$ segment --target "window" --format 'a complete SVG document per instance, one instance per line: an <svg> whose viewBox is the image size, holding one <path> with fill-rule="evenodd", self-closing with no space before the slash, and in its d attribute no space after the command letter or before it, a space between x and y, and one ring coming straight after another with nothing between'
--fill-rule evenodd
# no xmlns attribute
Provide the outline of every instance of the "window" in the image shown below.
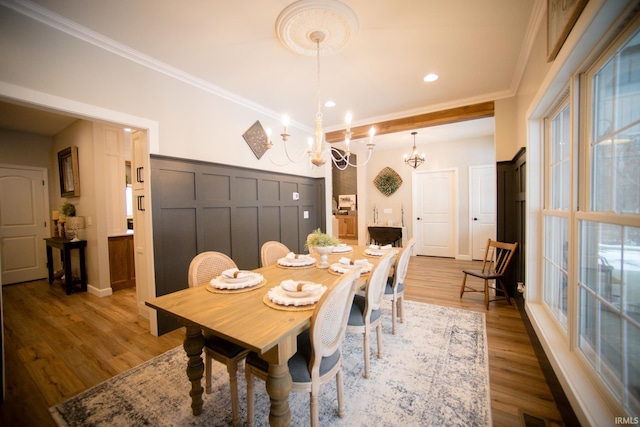
<svg viewBox="0 0 640 427"><path fill-rule="evenodd" d="M571 169L570 130L570 106L566 96L546 122L547 126L546 138L547 166L546 180L547 196L545 204L544 217L545 243L543 252L544 296L544 301L565 330L567 329L568 301L568 259L569 239L568 230L571 187L570 178Z"/></svg>
<svg viewBox="0 0 640 427"><path fill-rule="evenodd" d="M583 183L581 206L586 206L577 215L578 285L578 348L589 361L599 376L626 407L637 413L640 409L640 258L640 117L640 32L636 31L634 35L594 66L587 76L586 82L591 99L588 136L581 147L586 158L588 179Z"/></svg>
<svg viewBox="0 0 640 427"><path fill-rule="evenodd" d="M575 84L570 96L563 95L545 118L544 201L542 215L543 239L541 268L543 280L542 294L544 303L565 332L568 344L601 380L602 388L608 390L629 413L640 413L640 33L637 22L634 28L613 45ZM578 139L572 129L582 129ZM571 114L579 109L583 114Z"/></svg>

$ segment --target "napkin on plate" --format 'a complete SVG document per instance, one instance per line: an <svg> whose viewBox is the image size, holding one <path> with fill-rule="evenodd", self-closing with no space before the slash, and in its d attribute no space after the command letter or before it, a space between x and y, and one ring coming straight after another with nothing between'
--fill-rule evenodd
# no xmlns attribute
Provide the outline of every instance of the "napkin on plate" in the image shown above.
<svg viewBox="0 0 640 427"><path fill-rule="evenodd" d="M247 278L251 276L251 272L247 271L242 271L236 268L232 268L232 269L223 270L222 275L225 279L226 278L234 279Z"/></svg>
<svg viewBox="0 0 640 427"><path fill-rule="evenodd" d="M370 246L369 244L369 249L376 250L384 250L391 249L393 245L389 244L383 246L372 244Z"/></svg>
<svg viewBox="0 0 640 427"><path fill-rule="evenodd" d="M308 258L308 255L302 254L296 254L292 252L290 252L284 257L288 260L304 260Z"/></svg>
<svg viewBox="0 0 640 427"><path fill-rule="evenodd" d="M368 264L368 262L366 259L356 260L352 260L351 258L345 257L341 257L339 261L340 264L347 265L355 265L364 266Z"/></svg>
<svg viewBox="0 0 640 427"><path fill-rule="evenodd" d="M283 280L280 285L283 290L290 292L312 292L321 288L323 285L312 283L304 283L299 281L291 280Z"/></svg>

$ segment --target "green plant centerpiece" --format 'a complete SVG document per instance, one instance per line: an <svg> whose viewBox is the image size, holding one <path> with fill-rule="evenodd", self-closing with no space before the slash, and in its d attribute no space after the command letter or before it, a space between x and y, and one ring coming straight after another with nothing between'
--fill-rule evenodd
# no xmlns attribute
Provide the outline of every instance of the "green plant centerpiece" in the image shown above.
<svg viewBox="0 0 640 427"><path fill-rule="evenodd" d="M329 268L328 255L340 242L338 238L322 232L320 229L315 229L308 237L305 247L311 251L314 251L320 254L320 263L318 264L318 268Z"/></svg>

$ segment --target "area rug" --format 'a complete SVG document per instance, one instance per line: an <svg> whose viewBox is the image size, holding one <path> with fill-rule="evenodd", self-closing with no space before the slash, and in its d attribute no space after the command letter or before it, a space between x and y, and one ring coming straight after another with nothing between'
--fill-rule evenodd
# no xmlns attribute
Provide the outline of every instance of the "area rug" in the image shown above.
<svg viewBox="0 0 640 427"><path fill-rule="evenodd" d="M343 345L346 416L338 418L335 381L323 385L319 401L321 426L492 426L487 347L484 313L405 301L405 324L398 324L397 335L391 335L390 309L385 309L383 327L383 359L374 357L376 341L375 333L370 342L372 351L370 379L363 378L364 365L361 334L347 334ZM231 426L230 396L226 368L214 361L214 382L211 394L203 394L203 413L196 417L192 416L189 396L190 384L186 375L186 356L182 347L178 347L98 385L50 409L51 415L59 426ZM309 426L309 394L291 392L289 399L293 426ZM269 399L262 381L256 379L256 426L268 426ZM246 424L246 385L242 368L238 372L241 419Z"/></svg>

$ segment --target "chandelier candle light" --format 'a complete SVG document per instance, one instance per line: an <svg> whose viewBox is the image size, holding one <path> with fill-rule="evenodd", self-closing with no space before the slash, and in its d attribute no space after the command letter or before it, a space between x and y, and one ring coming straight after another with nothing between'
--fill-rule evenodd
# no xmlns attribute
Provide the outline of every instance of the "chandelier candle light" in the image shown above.
<svg viewBox="0 0 640 427"><path fill-rule="evenodd" d="M333 147L327 147L324 140L322 104L320 93L320 57L321 51L320 44L324 42L323 52L330 53L334 52L345 46L351 33L357 31L358 23L357 16L348 6L337 0L298 0L285 8L278 17L276 24L277 33L280 40L284 45L296 53L310 56L314 45L317 62L317 111L315 119L314 138L309 138L308 148L298 159L294 159L289 154L286 143L290 135L288 131L289 117L285 116L283 120L283 132L279 135L282 137L285 153L290 163L295 163L308 155L312 164L319 167L327 162L323 154L328 153L335 166L343 171L347 166L358 167L350 161L351 124L352 118L351 113L347 113L346 118L345 145L346 149L344 153ZM376 130L372 127L369 133L369 140L367 144L367 159L358 165L365 165L369 160L374 147L373 138ZM270 150L273 146L270 139L271 132L268 128L266 148ZM328 35L332 36L329 41Z"/></svg>
<svg viewBox="0 0 640 427"><path fill-rule="evenodd" d="M411 167L415 169L424 163L425 159L425 154L423 153L419 156L416 146L415 139L416 131L410 133L413 135L414 141L411 158L406 153L404 156L404 162Z"/></svg>

